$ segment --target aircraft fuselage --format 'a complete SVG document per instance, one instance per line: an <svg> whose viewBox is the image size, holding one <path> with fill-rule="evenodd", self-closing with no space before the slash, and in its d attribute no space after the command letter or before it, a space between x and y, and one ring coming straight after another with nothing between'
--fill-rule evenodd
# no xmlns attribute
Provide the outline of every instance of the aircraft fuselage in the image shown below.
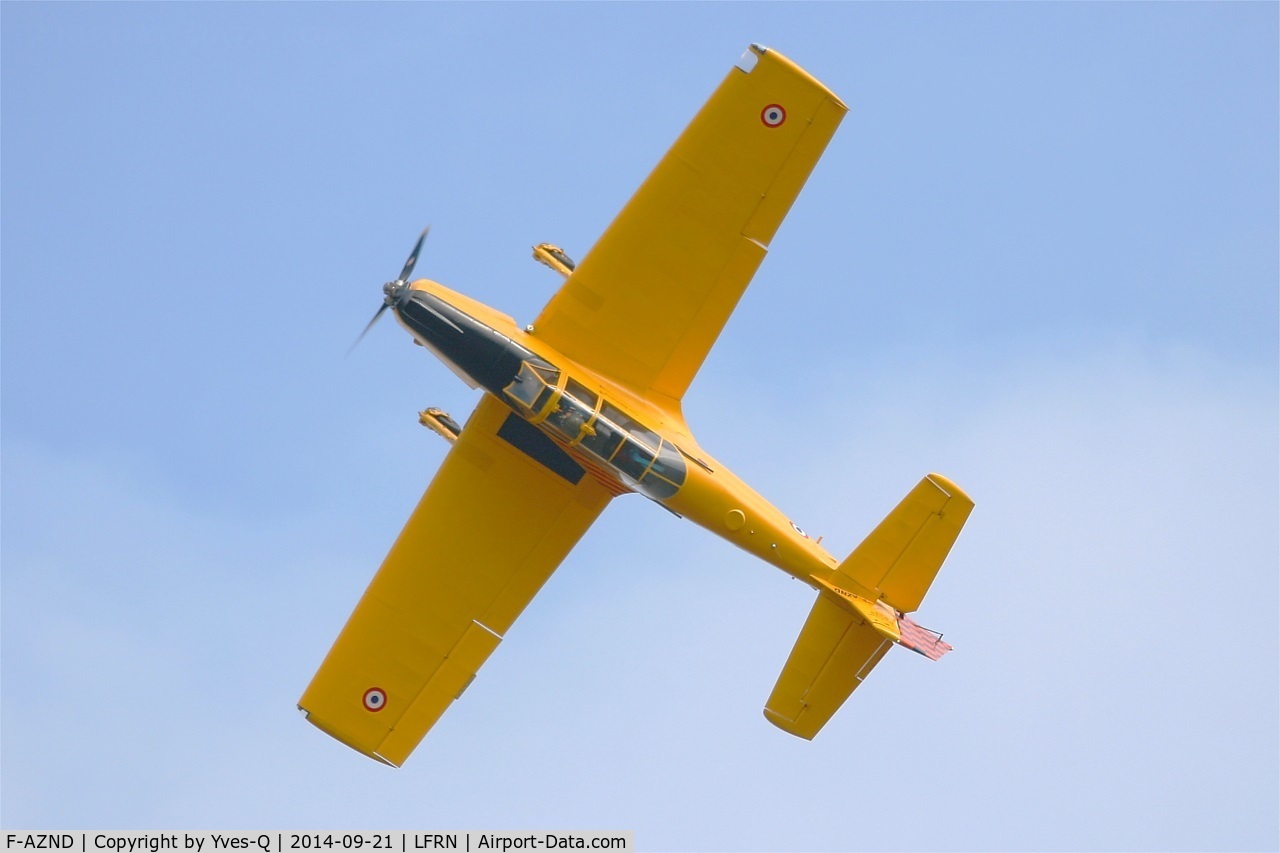
<svg viewBox="0 0 1280 853"><path fill-rule="evenodd" d="M614 493L637 492L816 588L835 571L838 561L791 520L698 446L679 412L656 404L581 367L521 328L509 317L434 282L419 280L392 307L400 324L471 386L482 388L508 406L513 413L500 436L568 480L592 475Z"/></svg>

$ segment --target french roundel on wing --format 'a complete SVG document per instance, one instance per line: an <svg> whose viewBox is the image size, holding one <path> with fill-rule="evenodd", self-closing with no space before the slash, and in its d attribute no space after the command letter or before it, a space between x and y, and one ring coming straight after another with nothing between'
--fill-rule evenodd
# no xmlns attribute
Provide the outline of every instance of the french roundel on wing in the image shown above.
<svg viewBox="0 0 1280 853"><path fill-rule="evenodd" d="M761 120L764 125L771 128L775 128L782 125L786 119L786 110L781 104L768 104L761 112Z"/></svg>
<svg viewBox="0 0 1280 853"><path fill-rule="evenodd" d="M363 696L363 704L366 710L373 712L381 711L386 705L386 694L382 689L374 687L367 690Z"/></svg>
<svg viewBox="0 0 1280 853"><path fill-rule="evenodd" d="M806 539L810 538L806 532L793 522L790 523L792 527L798 534Z"/></svg>

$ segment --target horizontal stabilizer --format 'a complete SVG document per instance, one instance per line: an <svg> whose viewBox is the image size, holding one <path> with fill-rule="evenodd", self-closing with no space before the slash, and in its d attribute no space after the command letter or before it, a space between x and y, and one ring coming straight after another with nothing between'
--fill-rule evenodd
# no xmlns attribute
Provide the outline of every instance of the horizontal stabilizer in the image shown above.
<svg viewBox="0 0 1280 853"><path fill-rule="evenodd" d="M903 615L919 605L973 508L973 503L957 486L935 473L922 480L828 578L811 578L820 593L765 706L765 717L783 731L811 740L862 682L895 642L935 661L953 649L940 636Z"/></svg>
<svg viewBox="0 0 1280 853"><path fill-rule="evenodd" d="M974 506L972 500L952 482L938 474L930 474L923 479L873 531L838 568L838 573L847 576L868 590L878 591L880 597L901 613L915 612L932 583Z"/></svg>
<svg viewBox="0 0 1280 853"><path fill-rule="evenodd" d="M765 707L765 718L786 732L811 740L857 687L893 644L893 640L857 613L823 591L818 597Z"/></svg>

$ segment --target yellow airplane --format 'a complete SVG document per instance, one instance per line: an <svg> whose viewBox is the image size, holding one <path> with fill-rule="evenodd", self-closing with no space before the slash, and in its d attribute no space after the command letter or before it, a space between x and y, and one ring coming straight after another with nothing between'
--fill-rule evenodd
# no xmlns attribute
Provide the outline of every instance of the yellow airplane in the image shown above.
<svg viewBox="0 0 1280 853"><path fill-rule="evenodd" d="M811 740L895 642L936 660L952 648L905 616L917 609L974 505L962 490L939 474L927 475L847 558L841 562L699 446L682 414L681 399L760 263L775 233L848 108L821 83L779 53L753 44L579 265L548 243L535 248L535 257L565 276L564 284L532 324L522 328L510 317L429 280L409 281L427 233L421 236L397 280L384 285L384 302L365 331L388 309L406 330L469 385L487 392L462 428L435 408L421 413L421 421L453 443L447 457L298 704L313 725L369 757L399 767L451 703L461 695L535 594L611 500L630 491L644 496L814 587L818 597L763 712L782 730Z"/></svg>

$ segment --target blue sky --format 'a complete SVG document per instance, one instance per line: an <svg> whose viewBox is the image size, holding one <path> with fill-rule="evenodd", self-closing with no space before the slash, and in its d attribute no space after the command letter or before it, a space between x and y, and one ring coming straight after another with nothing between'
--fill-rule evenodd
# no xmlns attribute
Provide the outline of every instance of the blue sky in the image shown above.
<svg viewBox="0 0 1280 853"><path fill-rule="evenodd" d="M1260 849L1280 845L1277 332L1278 7L1274 4L7 4L0 7L3 448L1 822L8 828L633 829L642 849ZM928 470L942 471L968 489L978 507L918 617L958 647L940 664L896 651L812 744L773 730L760 711L813 599L810 590L635 497L617 501L554 577L468 691L399 772L372 764L305 725L292 707L447 448L414 418L428 404L465 418L477 397L387 322L343 359L424 224L433 230L418 271L527 321L555 291L556 277L529 258L530 245L549 239L580 258L750 41L783 51L831 86L852 108L685 402L700 442L841 556Z"/></svg>

